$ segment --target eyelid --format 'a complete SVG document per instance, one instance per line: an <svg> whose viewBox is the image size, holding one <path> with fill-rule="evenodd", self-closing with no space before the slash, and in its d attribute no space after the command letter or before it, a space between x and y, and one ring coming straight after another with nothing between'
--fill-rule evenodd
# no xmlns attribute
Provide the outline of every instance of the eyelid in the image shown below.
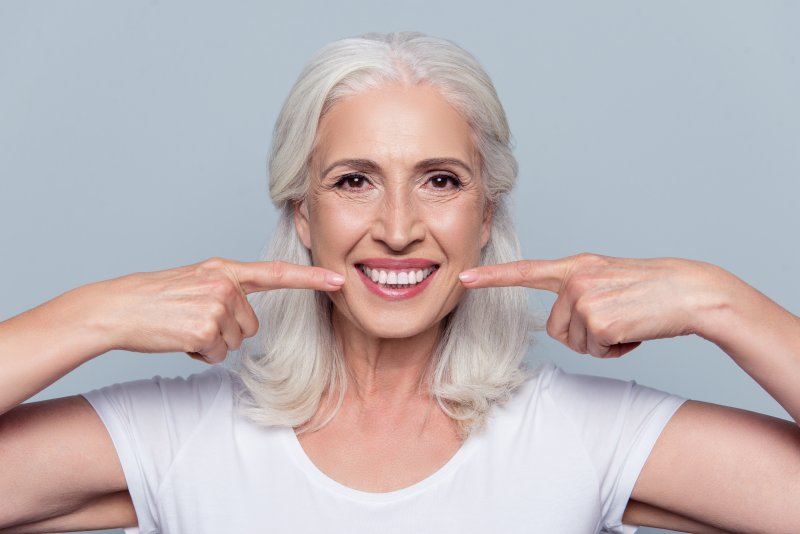
<svg viewBox="0 0 800 534"><path fill-rule="evenodd" d="M364 180L366 185L374 185L372 180L368 174L358 171L350 171L343 174L335 176L333 179L334 180L331 188L336 189L342 187L348 178L353 177L358 177ZM350 190L357 190L362 188L353 188Z"/></svg>
<svg viewBox="0 0 800 534"><path fill-rule="evenodd" d="M424 183L429 183L433 179L439 177L445 177L452 180L454 186L458 188L462 188L465 182L458 174L451 171L445 171L440 170L436 171L432 171L426 175Z"/></svg>

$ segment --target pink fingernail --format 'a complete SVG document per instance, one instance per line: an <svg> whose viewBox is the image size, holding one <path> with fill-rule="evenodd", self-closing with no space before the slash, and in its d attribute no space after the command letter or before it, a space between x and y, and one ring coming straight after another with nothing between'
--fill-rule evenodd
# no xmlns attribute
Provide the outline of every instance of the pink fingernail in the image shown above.
<svg viewBox="0 0 800 534"><path fill-rule="evenodd" d="M478 279L478 275L476 272L472 271L467 271L460 274L459 275L459 279L463 282L473 282L477 280Z"/></svg>
<svg viewBox="0 0 800 534"><path fill-rule="evenodd" d="M326 281L331 284L334 285L343 285L345 281L345 278L341 275L333 273L331 274L327 274L326 277Z"/></svg>

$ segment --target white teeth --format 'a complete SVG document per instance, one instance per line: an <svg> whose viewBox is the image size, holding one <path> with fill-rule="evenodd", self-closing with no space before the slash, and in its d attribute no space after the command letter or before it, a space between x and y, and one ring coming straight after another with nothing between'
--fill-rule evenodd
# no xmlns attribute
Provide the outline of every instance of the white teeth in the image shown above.
<svg viewBox="0 0 800 534"><path fill-rule="evenodd" d="M408 271L395 271L370 268L362 265L360 267L366 276L375 283L382 285L399 286L412 286L421 282L431 274L436 269L433 267Z"/></svg>

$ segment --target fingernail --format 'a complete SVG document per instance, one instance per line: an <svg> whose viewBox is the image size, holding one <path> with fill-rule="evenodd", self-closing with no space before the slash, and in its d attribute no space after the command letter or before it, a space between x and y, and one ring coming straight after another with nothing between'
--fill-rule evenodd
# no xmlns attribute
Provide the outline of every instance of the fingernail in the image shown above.
<svg viewBox="0 0 800 534"><path fill-rule="evenodd" d="M478 279L478 275L476 272L472 271L466 271L459 274L459 278L462 282L466 282L467 283L476 281Z"/></svg>
<svg viewBox="0 0 800 534"><path fill-rule="evenodd" d="M346 279L341 275L335 273L331 273L326 275L326 280L329 284L336 285L343 285Z"/></svg>

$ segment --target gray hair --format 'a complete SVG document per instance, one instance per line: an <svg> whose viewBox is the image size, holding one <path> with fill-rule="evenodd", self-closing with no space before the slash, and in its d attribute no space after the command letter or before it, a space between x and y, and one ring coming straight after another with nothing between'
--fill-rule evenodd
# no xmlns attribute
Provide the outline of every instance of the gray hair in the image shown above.
<svg viewBox="0 0 800 534"><path fill-rule="evenodd" d="M482 182L494 212L490 239L481 252L481 265L519 260L519 245L506 200L516 180L517 164L512 153L507 119L490 79L474 57L454 43L418 33L371 34L337 41L323 47L304 69L285 102L276 124L269 166L269 192L281 216L265 259L311 265L310 253L299 240L293 220L295 203L305 198L309 187L309 165L321 117L341 98L388 83L425 84L436 88L466 119L472 130L481 161ZM335 338L331 322L332 303L325 293L306 290L277 290L251 295L251 303L262 324L258 334L244 344L234 365L242 384L241 405L249 418L260 424L298 427L300 432L318 430L334 417L342 403L347 385L347 372L340 342ZM463 436L483 426L493 404L506 401L527 376L522 361L530 341L531 323L525 290L520 287L468 290L455 309L448 315L424 385L448 416L456 421ZM309 423L325 394L336 402L313 428Z"/></svg>

